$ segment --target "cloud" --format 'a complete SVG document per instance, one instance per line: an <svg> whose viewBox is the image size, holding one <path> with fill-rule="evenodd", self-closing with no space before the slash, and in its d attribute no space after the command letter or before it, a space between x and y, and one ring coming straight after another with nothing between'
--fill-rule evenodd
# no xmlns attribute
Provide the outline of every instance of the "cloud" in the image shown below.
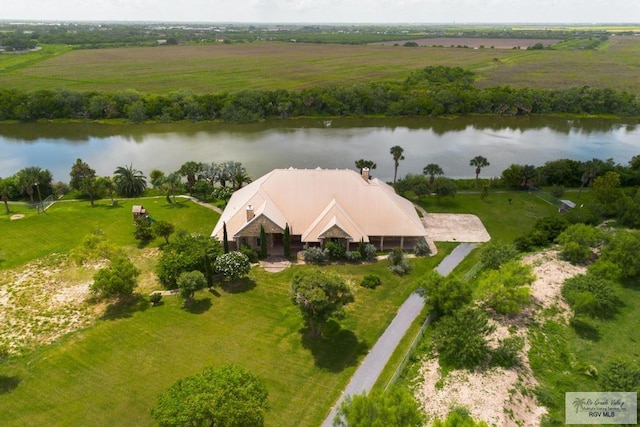
<svg viewBox="0 0 640 427"><path fill-rule="evenodd" d="M458 22L627 22L640 16L640 1L636 0L513 0L215 0L45 0L15 1L7 0L2 7L3 19L67 20L190 21L230 22L374 22L439 23Z"/></svg>

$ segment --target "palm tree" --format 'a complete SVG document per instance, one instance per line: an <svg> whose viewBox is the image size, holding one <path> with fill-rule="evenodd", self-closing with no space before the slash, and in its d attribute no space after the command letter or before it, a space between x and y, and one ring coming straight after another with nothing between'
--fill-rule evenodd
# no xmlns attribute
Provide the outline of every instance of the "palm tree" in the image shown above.
<svg viewBox="0 0 640 427"><path fill-rule="evenodd" d="M225 164L225 169L231 182L233 190L236 190L242 187L246 183L252 182L251 178L248 174L245 167L240 162L230 161Z"/></svg>
<svg viewBox="0 0 640 427"><path fill-rule="evenodd" d="M190 196L193 192L193 187L195 184L199 174L200 174L204 171L205 165L201 163L192 161L188 161L182 165L178 171L179 174L187 178L187 186Z"/></svg>
<svg viewBox="0 0 640 427"><path fill-rule="evenodd" d="M425 175L429 175L429 184L432 188L435 180L435 175L444 175L444 172L442 168L437 164L433 163L429 164L423 168L423 174Z"/></svg>
<svg viewBox="0 0 640 427"><path fill-rule="evenodd" d="M397 175L397 170L399 165L399 161L406 159L403 155L404 150L402 147L398 146L393 146L390 150L390 154L392 155L394 162L394 177L393 181L394 185L396 183Z"/></svg>
<svg viewBox="0 0 640 427"><path fill-rule="evenodd" d="M470 160L470 166L475 167L476 167L475 171L476 175L475 188L477 189L479 175L481 171L482 168L490 166L490 164L486 158L482 156L477 156Z"/></svg>
<svg viewBox="0 0 640 427"><path fill-rule="evenodd" d="M377 168L377 164L371 160L360 159L356 161L355 162L355 167L359 169L361 175L362 171L365 167L370 169L371 170L375 169Z"/></svg>
<svg viewBox="0 0 640 427"><path fill-rule="evenodd" d="M133 168L131 164L128 166L119 166L114 172L114 182L119 194L126 197L134 197L139 196L143 193L147 186L146 177L139 171Z"/></svg>
<svg viewBox="0 0 640 427"><path fill-rule="evenodd" d="M111 199L111 205L113 206L115 205L114 194L115 189L116 191L116 186L114 181L112 177L108 176L106 176L99 179L103 187L108 193Z"/></svg>
<svg viewBox="0 0 640 427"><path fill-rule="evenodd" d="M167 193L166 198L169 203L171 203L170 195L173 197L173 203L175 203L175 194L182 181L181 174L177 171L166 176L163 181L163 186Z"/></svg>

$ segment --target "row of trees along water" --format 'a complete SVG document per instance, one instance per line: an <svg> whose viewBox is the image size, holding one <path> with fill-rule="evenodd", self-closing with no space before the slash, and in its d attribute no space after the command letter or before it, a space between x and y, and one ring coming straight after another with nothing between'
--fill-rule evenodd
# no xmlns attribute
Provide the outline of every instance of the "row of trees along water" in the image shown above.
<svg viewBox="0 0 640 427"><path fill-rule="evenodd" d="M17 120L25 122L41 119L127 119L136 124L150 120L159 122L221 120L232 123L249 123L271 117L388 115L386 116L430 116L476 114L549 114L558 113L633 116L640 115L640 98L636 95L607 88L579 87L555 90L523 88L519 89L506 86L479 89L473 86L474 74L461 68L434 66L415 71L404 81L382 81L339 86L315 87L298 91L277 90L271 91L246 90L235 93L194 94L183 92L164 94L145 94L130 90L114 93L90 92L75 92L64 89L25 92L7 89L0 90L0 120Z"/></svg>

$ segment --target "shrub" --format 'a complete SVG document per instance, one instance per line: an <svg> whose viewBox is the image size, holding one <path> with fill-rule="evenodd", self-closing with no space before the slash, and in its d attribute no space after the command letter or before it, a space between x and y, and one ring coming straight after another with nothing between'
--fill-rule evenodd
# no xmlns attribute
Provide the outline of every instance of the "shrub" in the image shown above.
<svg viewBox="0 0 640 427"><path fill-rule="evenodd" d="M257 263L259 260L259 256L258 252L254 249L247 245L241 245L240 250L240 252L246 256L249 260L250 263Z"/></svg>
<svg viewBox="0 0 640 427"><path fill-rule="evenodd" d="M481 260L483 268L495 270L500 268L504 264L515 259L518 253L513 245L492 242L483 247L481 254Z"/></svg>
<svg viewBox="0 0 640 427"><path fill-rule="evenodd" d="M397 247L392 250L387 257L389 268L391 271L399 275L403 275L409 272L410 266L406 258L405 259L404 253L401 248Z"/></svg>
<svg viewBox="0 0 640 427"><path fill-rule="evenodd" d="M604 369L600 376L600 385L604 391L635 392L640 392L640 368L624 361L612 361Z"/></svg>
<svg viewBox="0 0 640 427"><path fill-rule="evenodd" d="M345 258L346 254L346 249L344 245L340 242L328 241L325 245L325 250L331 260L341 260Z"/></svg>
<svg viewBox="0 0 640 427"><path fill-rule="evenodd" d="M505 264L498 270L488 270L481 276L478 282L478 287L485 300L485 304L500 314L516 314L520 312L524 306L530 302L530 291L528 287L535 279L531 266L522 264L518 261L512 261Z"/></svg>
<svg viewBox="0 0 640 427"><path fill-rule="evenodd" d="M604 240L604 233L600 229L584 224L573 224L566 229L558 236L556 240L561 246L561 256L565 259L573 263L585 263L593 257L593 253L591 249L599 246Z"/></svg>
<svg viewBox="0 0 640 427"><path fill-rule="evenodd" d="M486 361L490 353L490 349L485 336L496 328L489 325L487 315L479 308L465 307L439 321L435 329L433 341L440 358L441 362L452 367L473 369Z"/></svg>
<svg viewBox="0 0 640 427"><path fill-rule="evenodd" d="M157 305L162 299L162 294L158 292L153 292L155 293L150 294L149 298L152 305Z"/></svg>
<svg viewBox="0 0 640 427"><path fill-rule="evenodd" d="M524 345L524 340L518 336L506 337L501 341L499 346L492 352L492 364L502 367L509 368L519 365L520 361L519 354Z"/></svg>
<svg viewBox="0 0 640 427"><path fill-rule="evenodd" d="M249 259L245 254L237 251L232 251L218 256L214 264L215 270L231 280L235 280L249 273L251 267Z"/></svg>
<svg viewBox="0 0 640 427"><path fill-rule="evenodd" d="M561 292L564 297L572 308L578 314L585 314L591 317L598 318L610 318L617 312L622 303L612 283L606 279L590 274L580 274L569 278L564 282Z"/></svg>
<svg viewBox="0 0 640 427"><path fill-rule="evenodd" d="M413 251L416 256L429 256L431 252L430 248L427 242L425 241L419 241L415 246Z"/></svg>
<svg viewBox="0 0 640 427"><path fill-rule="evenodd" d="M110 265L97 271L93 278L94 282L90 286L91 292L100 298L106 298L114 296L121 297L131 296L137 284L137 278L140 272L128 258L120 257L113 260Z"/></svg>
<svg viewBox="0 0 640 427"><path fill-rule="evenodd" d="M364 245L363 252L361 254L364 260L368 261L372 261L376 259L377 253L377 248L372 244L369 243Z"/></svg>
<svg viewBox="0 0 640 427"><path fill-rule="evenodd" d="M448 315L470 302L472 298L472 290L468 283L464 282L454 275L442 276L438 272L434 271L424 277L421 284L427 304L431 312L436 316Z"/></svg>
<svg viewBox="0 0 640 427"><path fill-rule="evenodd" d="M349 251L345 253L345 258L350 262L357 263L361 262L362 258L362 257L359 251Z"/></svg>
<svg viewBox="0 0 640 427"><path fill-rule="evenodd" d="M313 246L314 247L310 247L306 246L302 253L304 261L311 264L324 264L327 260L327 254L322 248Z"/></svg>
<svg viewBox="0 0 640 427"><path fill-rule="evenodd" d="M373 289L380 285L381 281L379 277L375 275L366 275L362 280L360 285L366 288Z"/></svg>

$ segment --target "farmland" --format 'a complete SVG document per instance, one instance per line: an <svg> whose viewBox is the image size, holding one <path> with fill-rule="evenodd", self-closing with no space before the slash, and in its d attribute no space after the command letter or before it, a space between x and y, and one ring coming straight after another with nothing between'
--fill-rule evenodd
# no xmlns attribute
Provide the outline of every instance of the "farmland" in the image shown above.
<svg viewBox="0 0 640 427"><path fill-rule="evenodd" d="M411 71L432 65L459 66L477 73L477 86L483 87L510 85L515 87L556 88L575 86L609 87L640 94L637 59L640 49L640 37L614 36L597 50L545 50L491 49L488 41L483 49L440 47L409 48L398 46L367 45L363 46L256 42L240 44L140 47L67 51L63 48L45 47L46 54L38 52L16 56L0 55L0 83L1 87L23 90L65 88L77 91L96 91L113 92L131 89L146 93L163 93L182 91L197 93L234 92L242 90L296 90L316 86L339 85L378 80L403 80ZM464 45L466 39L459 39L458 44Z"/></svg>

